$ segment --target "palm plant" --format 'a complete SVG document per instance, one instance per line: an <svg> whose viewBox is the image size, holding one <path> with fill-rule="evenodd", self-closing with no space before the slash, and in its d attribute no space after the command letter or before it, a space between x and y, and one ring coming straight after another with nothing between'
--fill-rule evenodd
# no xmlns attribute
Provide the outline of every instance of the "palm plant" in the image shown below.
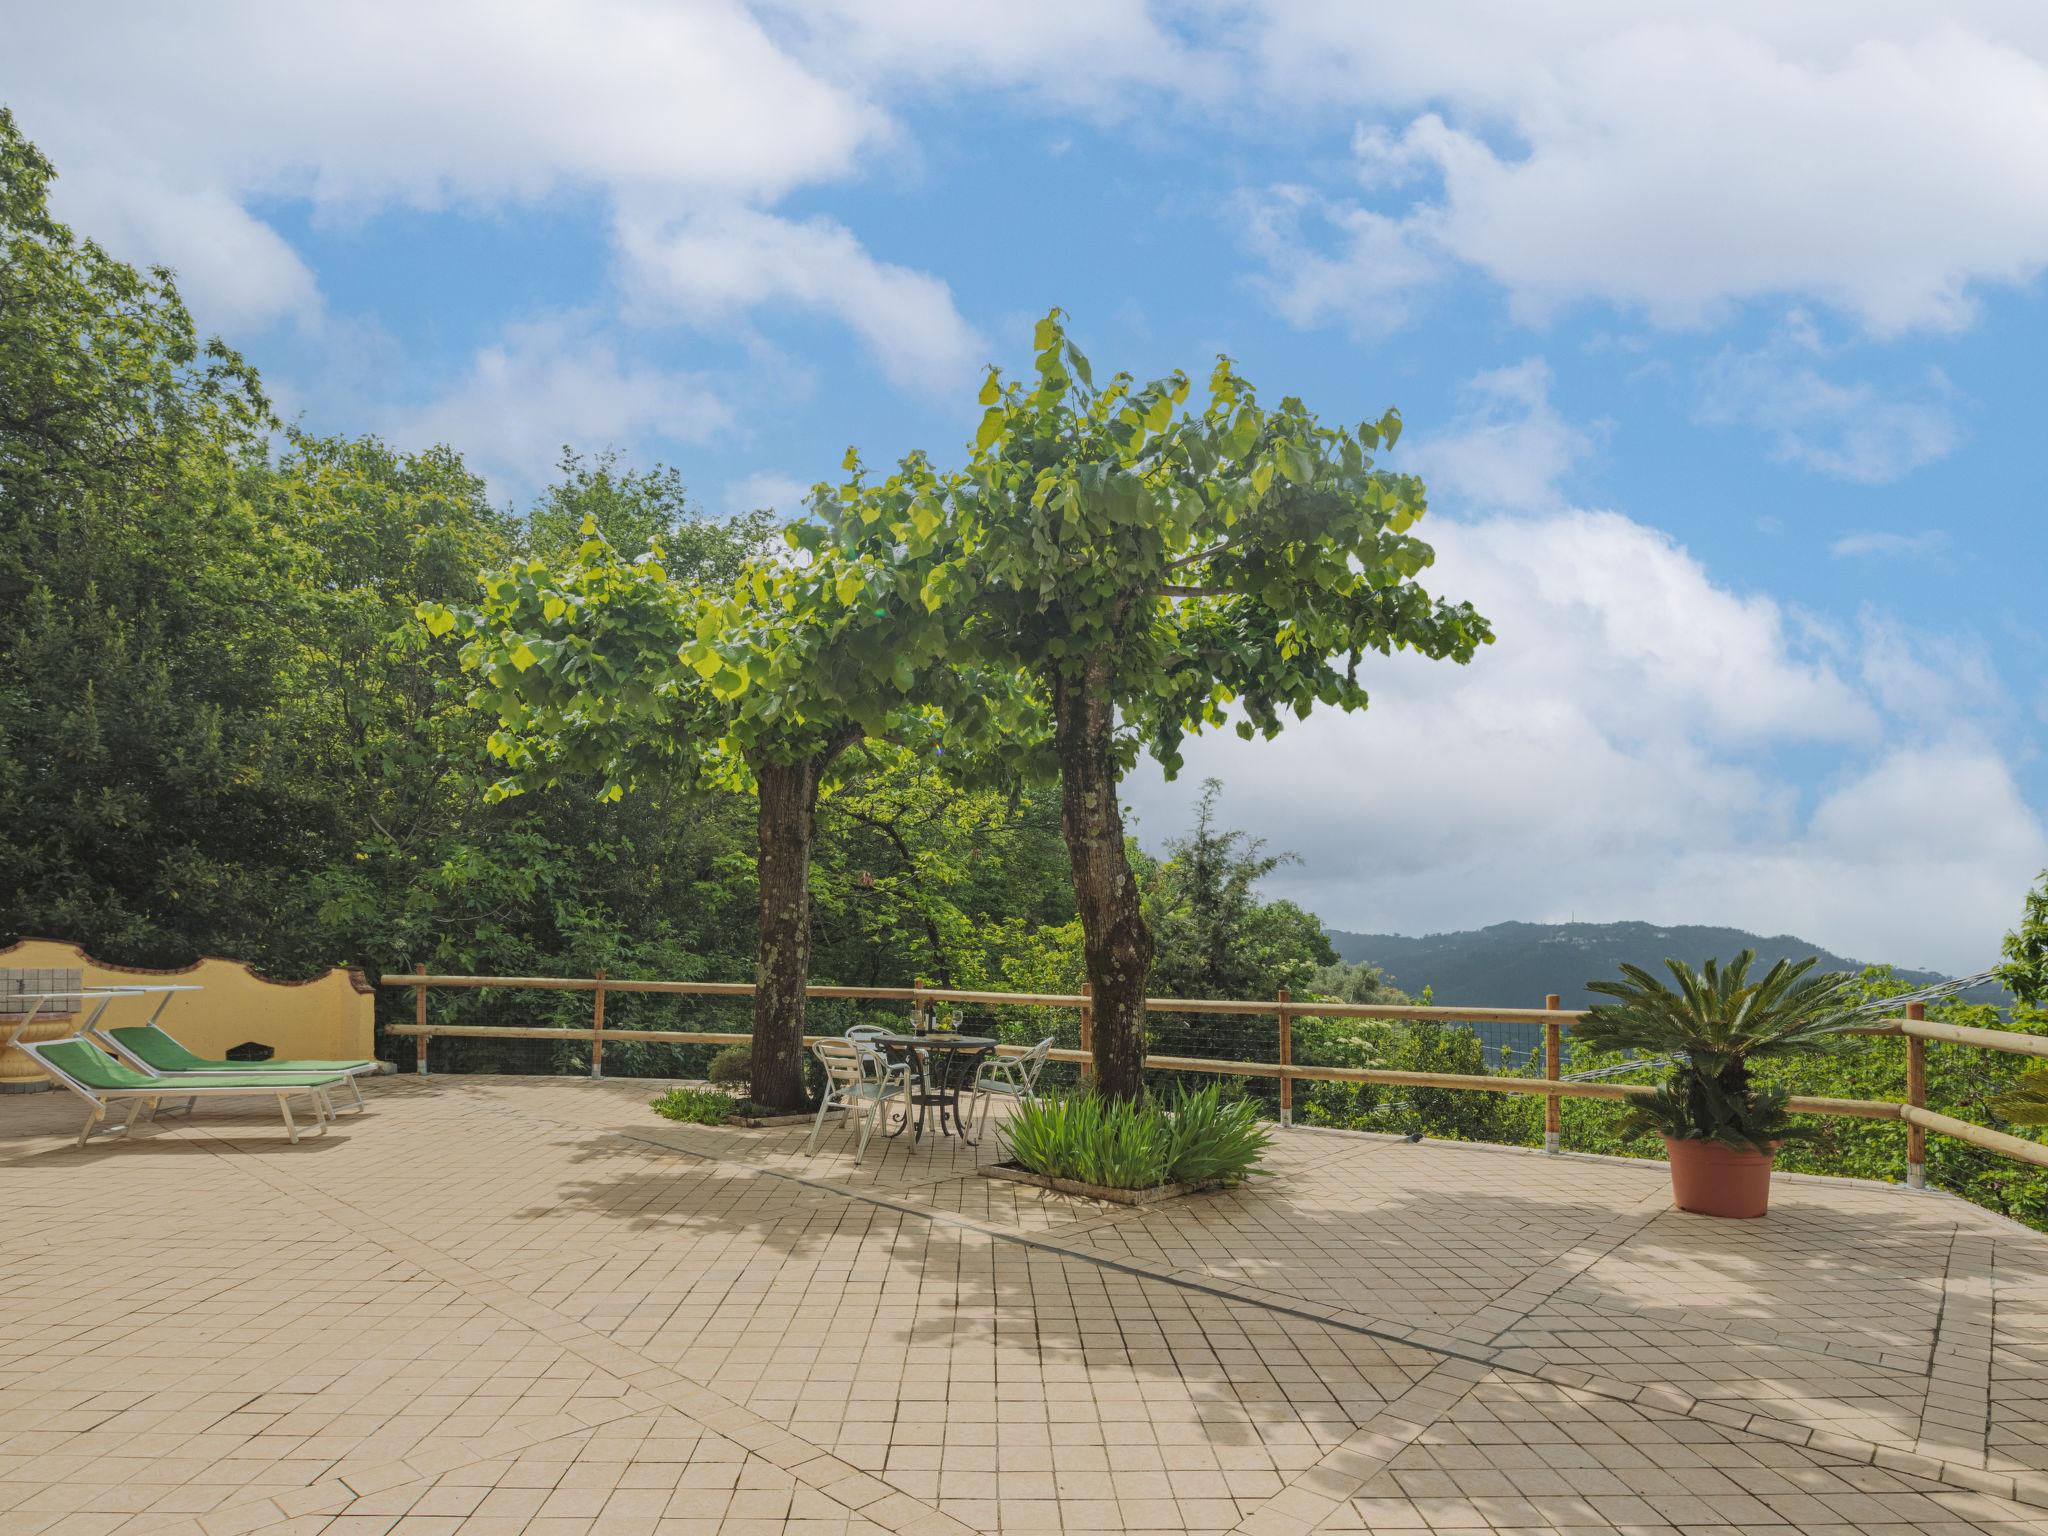
<svg viewBox="0 0 2048 1536"><path fill-rule="evenodd" d="M2048 1066L2030 1068L2018 1077L2007 1092L1991 1101L1992 1109L2011 1124L2025 1126L2048 1126Z"/></svg>
<svg viewBox="0 0 2048 1536"><path fill-rule="evenodd" d="M1818 960L1777 961L1760 981L1748 981L1755 953L1745 948L1724 970L1710 958L1697 973L1678 959L1665 961L1676 986L1669 986L1638 966L1622 965L1625 981L1589 981L1587 989L1618 1001L1593 1007L1574 1029L1593 1048L1676 1058L1671 1074L1651 1098L1636 1101L1626 1128L1632 1133L1657 1132L1676 1140L1712 1140L1739 1151L1768 1152L1775 1143L1800 1134L1785 1111L1786 1090L1753 1083L1749 1064L1757 1059L1823 1049L1860 1023L1852 976L1842 972L1806 977Z"/></svg>

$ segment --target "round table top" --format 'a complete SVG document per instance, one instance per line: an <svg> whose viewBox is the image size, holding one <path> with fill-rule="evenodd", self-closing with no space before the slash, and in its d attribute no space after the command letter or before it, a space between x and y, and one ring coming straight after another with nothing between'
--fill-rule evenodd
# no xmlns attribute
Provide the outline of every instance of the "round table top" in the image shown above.
<svg viewBox="0 0 2048 1536"><path fill-rule="evenodd" d="M990 1049L999 1044L995 1038L946 1033L927 1034L883 1034L866 1037L871 1041L895 1046L946 1049Z"/></svg>

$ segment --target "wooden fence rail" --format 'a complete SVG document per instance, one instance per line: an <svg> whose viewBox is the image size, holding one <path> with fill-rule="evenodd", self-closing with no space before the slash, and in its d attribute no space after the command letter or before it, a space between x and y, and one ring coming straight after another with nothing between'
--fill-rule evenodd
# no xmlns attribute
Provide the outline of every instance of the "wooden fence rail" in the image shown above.
<svg viewBox="0 0 2048 1536"><path fill-rule="evenodd" d="M1624 1101L1654 1093L1650 1085L1567 1081L1561 1075L1563 1034L1585 1015L1560 1007L1560 995L1550 993L1541 1009L1326 1003L1292 999L1284 988L1273 1000L1147 998L1147 1012L1275 1016L1278 1060L1267 1062L1147 1054L1146 1067L1153 1070L1278 1079L1281 1121L1291 1124L1295 1082L1320 1081L1544 1096L1546 1152L1560 1151L1562 1101L1567 1098ZM600 972L593 978L486 977L427 973L423 967L382 977L381 986L415 989L414 1023L386 1025L385 1033L416 1040L416 1071L426 1074L430 1037L589 1041L592 1078L601 1077L605 1041L730 1045L751 1040L746 1031L641 1030L606 1027L606 995L628 993L752 999L754 984L621 979ZM1543 1026L1545 1074L1540 1078L1320 1066L1295 1062L1292 1025L1301 1018L1411 1020L1450 1023L1519 1023ZM2048 1037L1927 1021L1922 1003L1909 1003L1904 1015L1851 1033L1907 1039L1907 1090L1904 1102L1794 1096L1786 1107L1796 1114L1903 1121L1907 1135L1907 1180L1912 1188L1925 1186L1925 1136L1930 1131L2031 1164L2048 1167L2048 1146L1926 1109L1925 1047L1929 1041L2048 1058ZM429 1025L426 994L433 989L594 992L591 1027ZM1011 993L933 988L814 985L806 988L808 998L908 1003L917 1017L939 1003L1072 1009L1080 1016L1081 1049L1054 1049L1050 1059L1076 1064L1085 1076L1092 1064L1092 1009L1089 994ZM1005 1055L1021 1052L1022 1046L999 1046Z"/></svg>

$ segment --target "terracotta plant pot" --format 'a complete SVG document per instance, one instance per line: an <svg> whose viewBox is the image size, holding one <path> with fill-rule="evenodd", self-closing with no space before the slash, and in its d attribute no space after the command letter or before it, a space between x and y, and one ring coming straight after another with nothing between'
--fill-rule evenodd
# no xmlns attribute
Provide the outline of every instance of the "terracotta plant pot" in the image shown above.
<svg viewBox="0 0 2048 1536"><path fill-rule="evenodd" d="M1756 1218L1766 1214L1773 1154L1733 1150L1717 1142L1693 1139L1676 1140L1664 1137L1671 1171L1674 1202L1680 1210L1721 1217Z"/></svg>

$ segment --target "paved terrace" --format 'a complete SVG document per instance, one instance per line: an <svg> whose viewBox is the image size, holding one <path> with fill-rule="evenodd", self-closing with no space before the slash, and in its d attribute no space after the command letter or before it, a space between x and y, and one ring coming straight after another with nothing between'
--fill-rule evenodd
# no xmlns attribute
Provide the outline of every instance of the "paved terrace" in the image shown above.
<svg viewBox="0 0 2048 1536"><path fill-rule="evenodd" d="M1843 1182L1781 1179L1765 1222L1718 1222L1671 1212L1663 1167L1301 1131L1281 1136L1274 1177L1243 1191L1142 1210L1104 1207L974 1177L970 1149L891 1144L856 1170L843 1136L807 1161L800 1131L681 1128L650 1115L648 1083L494 1078L377 1080L367 1113L292 1148L270 1120L205 1111L122 1143L72 1150L76 1105L54 1094L0 1103L0 1536L97 1536L108 1532L584 1533L1088 1531L2048 1532L2048 1243L1956 1200Z"/></svg>

